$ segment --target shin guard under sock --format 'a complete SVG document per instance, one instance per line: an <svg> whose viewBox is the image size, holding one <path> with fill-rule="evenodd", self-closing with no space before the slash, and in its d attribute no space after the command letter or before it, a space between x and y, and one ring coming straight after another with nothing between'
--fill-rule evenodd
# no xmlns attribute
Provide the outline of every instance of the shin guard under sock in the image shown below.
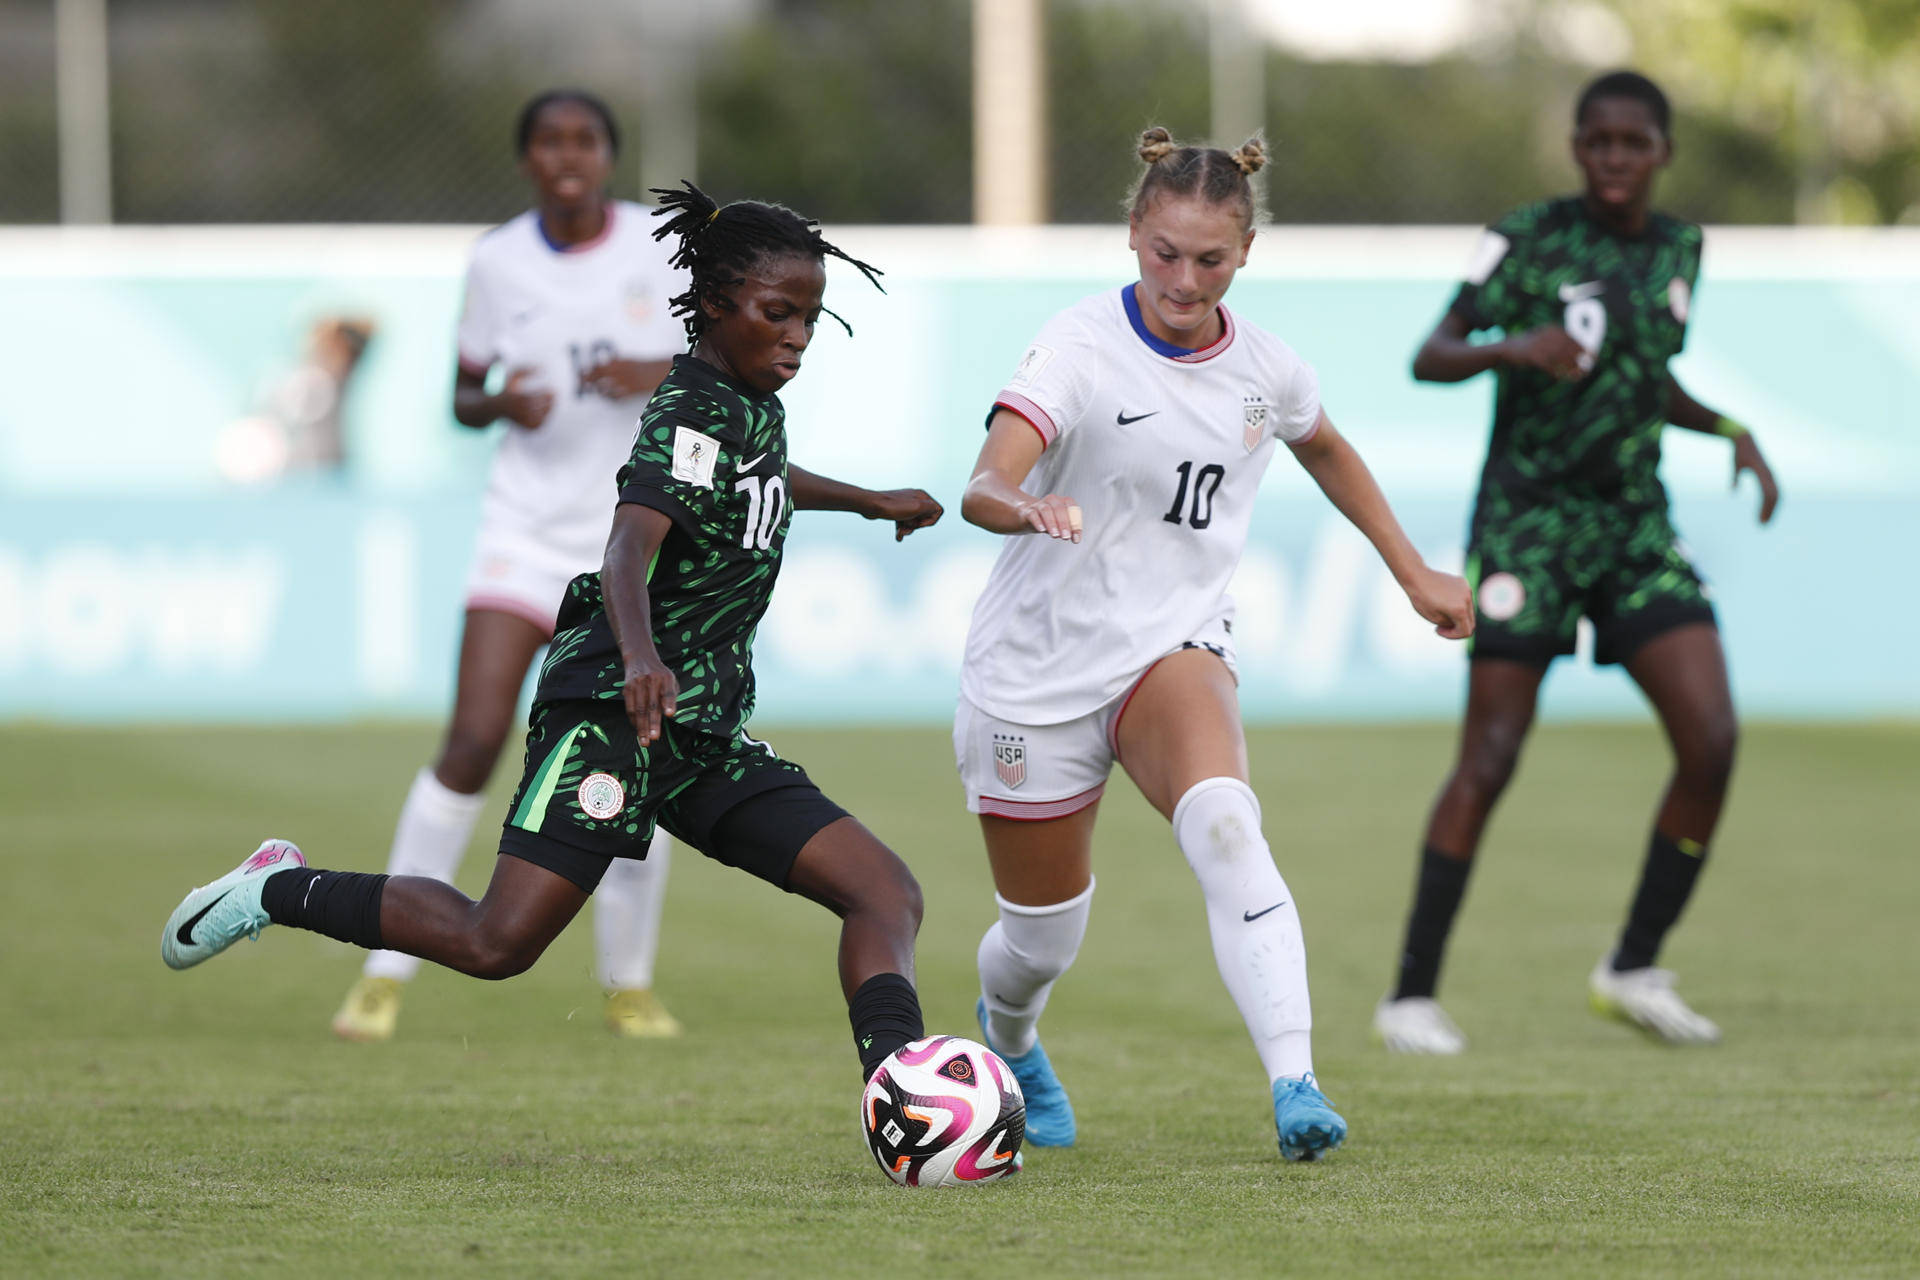
<svg viewBox="0 0 1920 1280"><path fill-rule="evenodd" d="M269 876L262 886L261 905L273 923L309 930L362 948L379 949L383 944L380 917L381 902L388 876L383 874L340 872L303 868L294 868Z"/></svg>
<svg viewBox="0 0 1920 1280"><path fill-rule="evenodd" d="M849 1018L861 1062L863 1078L870 1078L885 1059L902 1046L924 1036L924 1026L921 1009L914 986L908 979L898 973L883 973L867 978L849 1000Z"/></svg>

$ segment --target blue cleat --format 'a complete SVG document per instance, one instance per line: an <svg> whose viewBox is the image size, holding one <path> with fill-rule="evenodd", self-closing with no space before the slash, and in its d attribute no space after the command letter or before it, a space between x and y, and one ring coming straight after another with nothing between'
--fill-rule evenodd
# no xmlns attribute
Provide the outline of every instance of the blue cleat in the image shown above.
<svg viewBox="0 0 1920 1280"><path fill-rule="evenodd" d="M269 839L232 872L190 892L169 917L161 941L162 960L172 969L186 969L214 956L244 936L256 938L261 929L272 923L261 906L262 888L269 875L307 865L301 851L288 841Z"/></svg>
<svg viewBox="0 0 1920 1280"><path fill-rule="evenodd" d="M1071 1104L1053 1069L1043 1047L1036 1041L1032 1048L1019 1058L1000 1053L1020 1084L1026 1107L1025 1143L1037 1147L1068 1147L1074 1144L1077 1131ZM976 1004L976 1015L982 1031L983 1042L993 1048L988 1032L985 1004L982 997Z"/></svg>
<svg viewBox="0 0 1920 1280"><path fill-rule="evenodd" d="M1311 1162L1340 1147L1347 1133L1346 1122L1332 1107L1310 1073L1302 1078L1283 1077L1272 1084L1275 1121L1280 1151L1286 1160Z"/></svg>

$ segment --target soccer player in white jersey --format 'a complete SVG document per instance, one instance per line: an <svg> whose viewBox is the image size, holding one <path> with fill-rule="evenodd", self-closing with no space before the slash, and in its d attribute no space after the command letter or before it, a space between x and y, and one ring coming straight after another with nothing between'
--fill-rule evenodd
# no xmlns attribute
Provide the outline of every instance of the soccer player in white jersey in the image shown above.
<svg viewBox="0 0 1920 1280"><path fill-rule="evenodd" d="M954 738L969 810L980 816L1000 911L979 945L982 1034L1012 1065L1028 1100L1027 1141L1039 1147L1073 1143L1074 1114L1035 1032L1050 991L1078 953L1093 896L1091 844L1097 806L1115 760L1166 818L1202 889L1218 967L1267 1071L1280 1150L1288 1160L1314 1160L1341 1143L1347 1130L1313 1077L1305 954L1298 909L1263 836L1236 699L1231 600L1225 590L1247 539L1256 490L1278 443L1285 443L1335 506L1370 539L1418 612L1448 639L1469 635L1474 613L1465 581L1424 565L1361 459L1323 412L1315 371L1284 343L1231 314L1220 303L1253 243L1256 208L1248 177L1266 161L1257 138L1235 151L1178 146L1158 127L1143 134L1139 154L1147 166L1132 199L1128 242L1139 258L1139 282L1087 298L1047 322L997 399L962 509L970 523L1010 536L972 616Z"/></svg>
<svg viewBox="0 0 1920 1280"><path fill-rule="evenodd" d="M652 237L648 207L604 196L618 142L617 124L603 101L582 91L558 90L537 95L521 112L515 137L522 168L535 190L536 206L483 236L473 250L458 333L454 416L469 428L508 423L492 468L468 584L455 705L439 757L413 781L397 826L387 871L452 882L484 803L482 793L510 730L530 665L551 634L569 580L600 567L616 503L615 475L626 460L648 395L687 344L668 301L686 287L685 273L669 265L670 250ZM661 832L644 860L616 859L595 896L596 957L609 1030L626 1036L671 1036L681 1028L652 993L652 976L671 839ZM335 1033L356 1040L387 1040L397 1024L401 986L419 970L417 957L376 950L333 1020ZM496 367L505 373L500 389L489 393L486 378Z"/></svg>

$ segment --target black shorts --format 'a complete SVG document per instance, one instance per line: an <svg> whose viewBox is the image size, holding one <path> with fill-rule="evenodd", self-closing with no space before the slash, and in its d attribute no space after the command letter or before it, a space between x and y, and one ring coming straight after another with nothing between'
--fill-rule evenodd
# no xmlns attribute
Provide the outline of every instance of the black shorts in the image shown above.
<svg viewBox="0 0 1920 1280"><path fill-rule="evenodd" d="M680 840L719 862L743 869L784 889L797 854L818 831L848 814L820 792L803 770L745 734L729 739L667 722L662 739L642 749L620 699L536 703L529 725L525 771L503 829L499 850L553 871L591 893L615 857L645 858L656 823Z"/></svg>
<svg viewBox="0 0 1920 1280"><path fill-rule="evenodd" d="M1502 520L1477 521L1468 554L1468 578L1475 592L1476 630L1469 644L1472 659L1505 659L1547 665L1556 656L1574 653L1578 620L1584 615L1595 627L1595 664L1625 663L1642 644L1667 631L1694 623L1715 624L1715 615L1705 585L1681 547L1664 509L1561 509L1539 505Z"/></svg>

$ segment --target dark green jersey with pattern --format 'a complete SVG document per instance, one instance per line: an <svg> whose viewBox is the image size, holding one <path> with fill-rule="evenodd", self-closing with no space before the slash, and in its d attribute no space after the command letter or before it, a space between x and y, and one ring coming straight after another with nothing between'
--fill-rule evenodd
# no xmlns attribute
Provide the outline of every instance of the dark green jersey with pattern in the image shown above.
<svg viewBox="0 0 1920 1280"><path fill-rule="evenodd" d="M1451 307L1473 329L1500 328L1511 334L1558 323L1585 348L1592 367L1578 382L1559 381L1541 370L1508 367L1499 370L1494 423L1474 524L1502 520L1529 506L1594 502L1664 507L1666 497L1657 475L1666 409L1667 363L1683 346L1689 305L1698 271L1702 238L1699 227L1654 211L1643 234L1627 237L1609 230L1590 216L1581 197L1528 204L1491 226Z"/></svg>
<svg viewBox="0 0 1920 1280"><path fill-rule="evenodd" d="M776 395L755 395L700 359L682 355L653 394L640 423L630 459L618 474L619 501L657 509L673 521L648 576L651 623L658 653L680 683L676 723L729 738L743 729L754 704L751 644L777 577L790 515L784 410ZM575 577L561 608L536 695L541 700L621 697L624 666L604 608L600 572Z"/></svg>

